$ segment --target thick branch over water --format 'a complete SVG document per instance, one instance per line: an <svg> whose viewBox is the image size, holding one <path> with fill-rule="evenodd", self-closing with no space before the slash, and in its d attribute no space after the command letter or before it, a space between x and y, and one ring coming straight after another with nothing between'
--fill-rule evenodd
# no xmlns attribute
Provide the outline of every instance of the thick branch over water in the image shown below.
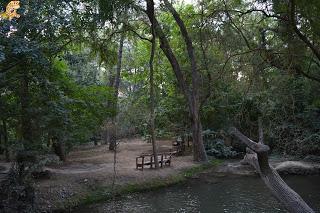
<svg viewBox="0 0 320 213"><path fill-rule="evenodd" d="M259 143L257 143L247 137L234 127L230 129L230 133L236 137L242 142L247 145L249 149L243 161L251 165L259 172L260 176L266 185L276 197L285 207L289 212L300 213L310 213L314 212L302 198L293 190L287 185L276 171L275 169L270 166L268 160L268 156L269 146L263 144L263 134L262 129L260 124L259 127Z"/></svg>

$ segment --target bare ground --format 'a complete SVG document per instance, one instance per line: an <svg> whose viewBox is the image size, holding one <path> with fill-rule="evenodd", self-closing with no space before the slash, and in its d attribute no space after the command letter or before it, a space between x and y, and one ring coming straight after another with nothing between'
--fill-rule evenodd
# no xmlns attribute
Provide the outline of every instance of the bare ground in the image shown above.
<svg viewBox="0 0 320 213"><path fill-rule="evenodd" d="M73 202L78 198L86 195L89 191L94 190L102 186L110 186L112 182L114 174L113 169L113 163L114 153L108 150L108 146L103 145L99 146L81 146L69 154L67 163L46 167L45 169L51 171L52 175L50 179L40 180L35 183L35 186L39 203L43 210L49 211L53 209L61 208L69 202ZM196 165L192 160L192 155L186 156L173 157L171 166L157 170L147 168L143 171L135 169L135 158L142 153L151 153L152 146L140 139L121 140L117 153L116 172L116 184L121 185L129 183L143 183L151 180L155 178L166 178L179 173L184 169L190 168ZM289 159L282 159L280 160L271 160L271 164L280 172L287 174L320 174L320 163L314 163L293 161ZM250 167L240 164L239 160L226 161L212 170L215 175L233 174L236 175L255 175L254 170ZM167 140L158 141L158 148L160 152L168 151L172 148L171 141ZM0 161L0 180L7 173L11 164Z"/></svg>
<svg viewBox="0 0 320 213"><path fill-rule="evenodd" d="M72 201L76 198L83 196L90 190L98 188L100 186L106 186L112 183L114 173L113 166L114 153L109 150L106 145L99 146L86 146L80 147L76 150L70 153L68 157L68 162L58 165L46 167L52 174L52 178L36 182L37 195L40 205L44 209L49 210L64 207L62 205ZM151 144L144 142L140 139L121 140L117 153L116 172L116 184L137 183L141 183L156 178L165 178L177 174L182 170L196 165L192 160L192 156L172 157L172 166L162 168L158 170L146 168L143 171L135 169L135 158L142 153L151 153L152 148ZM172 148L170 140L165 141L158 141L158 148L161 152L168 151Z"/></svg>

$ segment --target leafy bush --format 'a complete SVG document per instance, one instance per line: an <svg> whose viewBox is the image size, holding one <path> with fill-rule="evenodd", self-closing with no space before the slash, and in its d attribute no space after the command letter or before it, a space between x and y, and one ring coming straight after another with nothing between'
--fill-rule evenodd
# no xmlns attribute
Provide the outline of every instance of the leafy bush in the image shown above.
<svg viewBox="0 0 320 213"><path fill-rule="evenodd" d="M300 152L299 154L304 155L304 156L308 154L317 155L319 155L320 151L320 135L318 134L313 134L303 140L299 141L299 147L301 147Z"/></svg>
<svg viewBox="0 0 320 213"><path fill-rule="evenodd" d="M232 151L232 148L225 145L223 140L219 139L217 139L212 141L211 141L207 144L206 149L207 154L211 156L213 156L217 158L234 158L238 156L238 153L234 151Z"/></svg>
<svg viewBox="0 0 320 213"><path fill-rule="evenodd" d="M226 146L223 139L221 139L219 133L216 132L211 130L206 130L202 132L203 136L206 151L209 156L213 156L217 158L234 158L238 156L240 154L235 151L233 151L231 146Z"/></svg>

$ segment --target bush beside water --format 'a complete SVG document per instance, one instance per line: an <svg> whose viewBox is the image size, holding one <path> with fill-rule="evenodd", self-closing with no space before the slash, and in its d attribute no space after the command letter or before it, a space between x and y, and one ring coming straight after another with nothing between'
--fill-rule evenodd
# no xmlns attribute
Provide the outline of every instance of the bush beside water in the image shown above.
<svg viewBox="0 0 320 213"><path fill-rule="evenodd" d="M238 157L240 153L234 151L232 146L226 146L224 141L222 138L221 134L218 133L212 130L206 130L201 134L203 134L203 138L205 147L207 154L207 155L212 156L219 159L234 158Z"/></svg>

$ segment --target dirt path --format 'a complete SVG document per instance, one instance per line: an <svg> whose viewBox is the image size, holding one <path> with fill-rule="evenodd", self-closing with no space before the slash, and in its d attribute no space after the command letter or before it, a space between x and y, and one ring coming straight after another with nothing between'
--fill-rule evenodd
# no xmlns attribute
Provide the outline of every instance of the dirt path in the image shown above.
<svg viewBox="0 0 320 213"><path fill-rule="evenodd" d="M86 146L80 147L76 150L70 153L68 157L68 162L60 165L46 167L52 174L52 178L45 180L41 180L36 183L37 195L40 205L49 210L54 209L69 201L71 202L75 197L85 195L88 190L95 189L100 186L105 186L111 184L113 175L113 152L108 151L108 146L103 145L101 146ZM139 139L121 140L117 155L117 173L116 184L139 183L155 178L165 178L171 175L178 174L182 169L189 168L196 164L192 161L192 156L173 157L171 166L156 170L148 168L142 171L135 169L135 160L138 155L142 153L151 153L152 148L151 145ZM171 141L159 141L159 148L160 152L168 151L172 148Z"/></svg>

